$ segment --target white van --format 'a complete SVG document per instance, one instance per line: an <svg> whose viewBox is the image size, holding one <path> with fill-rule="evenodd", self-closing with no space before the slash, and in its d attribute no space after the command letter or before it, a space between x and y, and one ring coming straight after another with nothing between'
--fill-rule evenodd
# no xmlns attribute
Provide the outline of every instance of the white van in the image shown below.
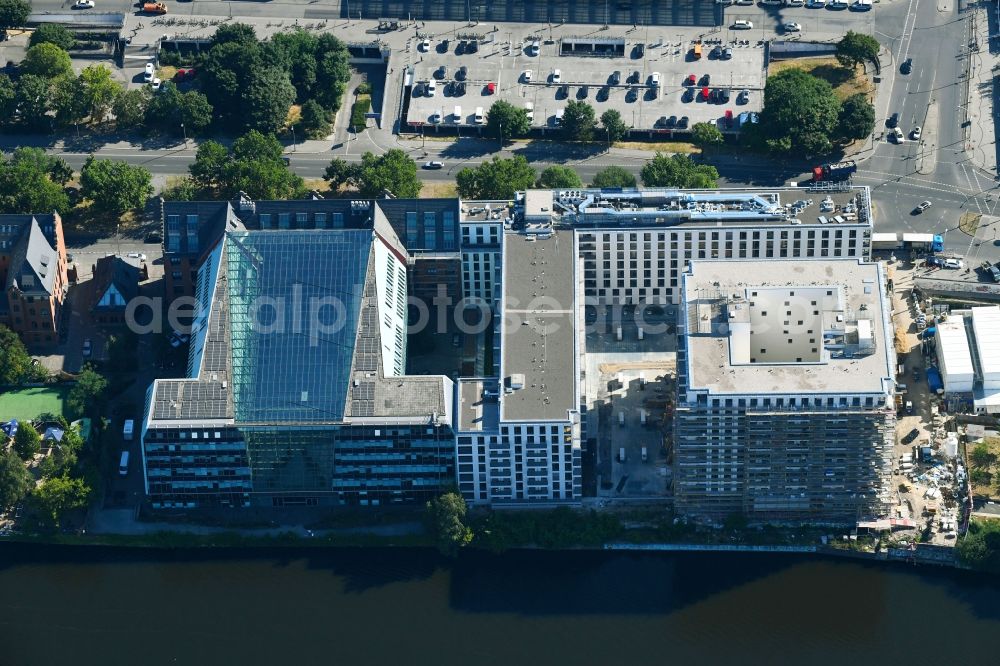
<svg viewBox="0 0 1000 666"><path fill-rule="evenodd" d="M131 441L133 437L134 429L134 422L131 418L125 421L123 427L123 439L126 441Z"/></svg>
<svg viewBox="0 0 1000 666"><path fill-rule="evenodd" d="M128 450L121 453L119 468L119 474L122 476L126 476L128 472L129 454Z"/></svg>
<svg viewBox="0 0 1000 666"><path fill-rule="evenodd" d="M565 111L564 107L556 111L555 118L555 124L561 126Z"/></svg>
<svg viewBox="0 0 1000 666"><path fill-rule="evenodd" d="M533 108L533 102L525 102L524 107L526 111L527 118L532 122L534 117Z"/></svg>
<svg viewBox="0 0 1000 666"><path fill-rule="evenodd" d="M427 97L434 97L436 93L436 81L432 79L427 82L425 89Z"/></svg>
<svg viewBox="0 0 1000 666"><path fill-rule="evenodd" d="M738 30L753 30L753 24L751 21L743 19L738 19L732 24L731 29Z"/></svg>
<svg viewBox="0 0 1000 666"><path fill-rule="evenodd" d="M485 118L482 107L476 107L475 112L475 124L485 124Z"/></svg>
<svg viewBox="0 0 1000 666"><path fill-rule="evenodd" d="M870 11L873 7L873 0L857 0L851 5L851 9L855 11Z"/></svg>
<svg viewBox="0 0 1000 666"><path fill-rule="evenodd" d="M454 108L453 114L454 122L459 125L462 121L462 109L460 105L456 105Z"/></svg>
<svg viewBox="0 0 1000 666"><path fill-rule="evenodd" d="M650 83L652 87L658 87L660 84L660 72L653 72L650 77Z"/></svg>

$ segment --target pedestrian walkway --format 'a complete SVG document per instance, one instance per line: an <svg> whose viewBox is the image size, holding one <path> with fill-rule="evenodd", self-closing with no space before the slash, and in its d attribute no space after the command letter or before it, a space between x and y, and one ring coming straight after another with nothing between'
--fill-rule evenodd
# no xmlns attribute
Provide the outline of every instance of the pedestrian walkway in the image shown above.
<svg viewBox="0 0 1000 666"><path fill-rule="evenodd" d="M997 176L997 158L995 100L994 81L1000 66L1000 40L990 40L990 13L994 13L993 20L995 25L996 8L981 2L973 11L970 43L971 65L968 77L966 108L968 125L965 137L965 147L974 165L993 176Z"/></svg>

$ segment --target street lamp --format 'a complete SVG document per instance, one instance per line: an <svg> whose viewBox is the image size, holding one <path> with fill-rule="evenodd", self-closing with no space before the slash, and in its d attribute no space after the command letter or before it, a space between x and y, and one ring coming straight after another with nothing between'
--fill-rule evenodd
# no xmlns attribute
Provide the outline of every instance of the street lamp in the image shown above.
<svg viewBox="0 0 1000 666"><path fill-rule="evenodd" d="M292 146L293 152L297 151L296 150L296 141L295 136L294 125L295 124L291 125L291 130L293 139Z"/></svg>
<svg viewBox="0 0 1000 666"><path fill-rule="evenodd" d="M180 124L184 138L185 145L187 143L186 130L185 125L182 121Z"/></svg>
<svg viewBox="0 0 1000 666"><path fill-rule="evenodd" d="M500 149L502 150L504 146L504 141L502 131L502 122L498 120L498 126L499 130L498 133L498 137L500 145Z"/></svg>

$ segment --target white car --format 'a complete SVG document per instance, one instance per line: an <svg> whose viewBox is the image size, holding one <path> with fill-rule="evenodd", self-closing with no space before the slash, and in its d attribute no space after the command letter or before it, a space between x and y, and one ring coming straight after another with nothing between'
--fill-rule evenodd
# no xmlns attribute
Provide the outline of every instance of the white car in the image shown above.
<svg viewBox="0 0 1000 666"><path fill-rule="evenodd" d="M755 4L753 0L736 0L735 4L741 6L751 6Z"/></svg>
<svg viewBox="0 0 1000 666"><path fill-rule="evenodd" d="M801 24L794 22L789 22L782 24L783 31L787 33L800 32L802 28Z"/></svg>
<svg viewBox="0 0 1000 666"><path fill-rule="evenodd" d="M829 0L828 6L832 9L846 9L849 5L848 0Z"/></svg>
<svg viewBox="0 0 1000 666"><path fill-rule="evenodd" d="M145 65L143 78L145 82L152 82L155 77L155 66L150 61Z"/></svg>
<svg viewBox="0 0 1000 666"><path fill-rule="evenodd" d="M805 5L805 0L784 0L784 6L796 7Z"/></svg>
<svg viewBox="0 0 1000 666"><path fill-rule="evenodd" d="M92 0L79 0L72 5L73 9L91 9L95 7L95 2Z"/></svg>
<svg viewBox="0 0 1000 666"><path fill-rule="evenodd" d="M443 111L439 110L430 116L430 122L434 124L440 124L443 119Z"/></svg>
<svg viewBox="0 0 1000 666"><path fill-rule="evenodd" d="M534 117L533 104L532 102L525 102L524 107L527 117L529 121L533 121Z"/></svg>
<svg viewBox="0 0 1000 666"><path fill-rule="evenodd" d="M436 81L432 79L427 82L425 89L426 95L428 97L434 97L436 93Z"/></svg>
<svg viewBox="0 0 1000 666"><path fill-rule="evenodd" d="M734 0L715 0L715 4L722 5L732 5L734 2Z"/></svg>
<svg viewBox="0 0 1000 666"><path fill-rule="evenodd" d="M439 161L428 161L423 166L424 169L432 170L443 169L443 163Z"/></svg>
<svg viewBox="0 0 1000 666"><path fill-rule="evenodd" d="M161 79L154 77L151 83L151 88L154 92L158 92L161 88Z"/></svg>
<svg viewBox="0 0 1000 666"><path fill-rule="evenodd" d="M658 87L660 84L660 72L653 72L650 77L650 85L653 87Z"/></svg>
<svg viewBox="0 0 1000 666"><path fill-rule="evenodd" d="M425 52L426 52L430 50L430 40L425 38L426 39L423 39L420 45L420 49Z"/></svg>
<svg viewBox="0 0 1000 666"><path fill-rule="evenodd" d="M738 19L732 24L731 29L736 30L753 30L753 25L752 21L744 19Z"/></svg>
<svg viewBox="0 0 1000 666"><path fill-rule="evenodd" d="M561 83L561 69L554 69L552 73L552 83Z"/></svg>
<svg viewBox="0 0 1000 666"><path fill-rule="evenodd" d="M532 79L532 71L530 70L525 70L522 75L522 80L526 83L530 83Z"/></svg>
<svg viewBox="0 0 1000 666"><path fill-rule="evenodd" d="M916 126L911 132L911 139L917 141L915 140L920 140L922 131L920 126Z"/></svg>
<svg viewBox="0 0 1000 666"><path fill-rule="evenodd" d="M809 0L806 5L807 7L812 8L822 8L826 6L826 0Z"/></svg>
<svg viewBox="0 0 1000 666"><path fill-rule="evenodd" d="M900 128L896 127L891 130L890 135L893 139L895 143L900 144L905 143L905 138Z"/></svg>
<svg viewBox="0 0 1000 666"><path fill-rule="evenodd" d="M147 261L147 256L143 253L135 252L131 252L127 254L127 258L139 259L141 261Z"/></svg>

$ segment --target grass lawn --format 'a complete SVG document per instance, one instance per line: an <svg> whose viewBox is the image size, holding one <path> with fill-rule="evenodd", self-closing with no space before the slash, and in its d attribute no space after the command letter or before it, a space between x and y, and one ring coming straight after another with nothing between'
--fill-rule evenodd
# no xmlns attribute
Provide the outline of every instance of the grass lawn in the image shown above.
<svg viewBox="0 0 1000 666"><path fill-rule="evenodd" d="M773 62L769 66L769 77L783 70L794 68L799 69L826 81L832 86L837 97L842 100L858 93L872 94L873 86L860 65L852 71L848 68L841 66L834 56L817 58L803 58L791 59Z"/></svg>
<svg viewBox="0 0 1000 666"><path fill-rule="evenodd" d="M424 182L419 194L419 198L450 198L457 197L457 191L455 182Z"/></svg>
<svg viewBox="0 0 1000 666"><path fill-rule="evenodd" d="M44 413L52 413L58 415L63 413L64 400L69 392L68 388L35 387L23 389L11 392L0 393L0 421L6 421L13 418L19 421L26 421L34 419Z"/></svg>

